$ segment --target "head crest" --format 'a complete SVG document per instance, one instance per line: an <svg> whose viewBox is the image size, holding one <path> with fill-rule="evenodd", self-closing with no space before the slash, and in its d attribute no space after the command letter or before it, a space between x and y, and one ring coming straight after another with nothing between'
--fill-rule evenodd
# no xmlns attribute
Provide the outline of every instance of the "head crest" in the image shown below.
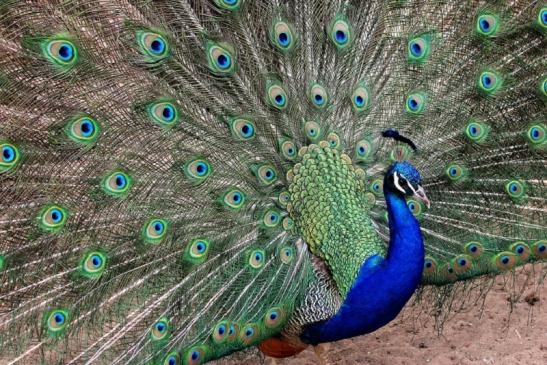
<svg viewBox="0 0 547 365"><path fill-rule="evenodd" d="M398 131L393 129L388 129L382 132L382 136L386 138L392 138L396 140L407 144L415 151L417 151L417 146L408 138L401 135L400 135Z"/></svg>

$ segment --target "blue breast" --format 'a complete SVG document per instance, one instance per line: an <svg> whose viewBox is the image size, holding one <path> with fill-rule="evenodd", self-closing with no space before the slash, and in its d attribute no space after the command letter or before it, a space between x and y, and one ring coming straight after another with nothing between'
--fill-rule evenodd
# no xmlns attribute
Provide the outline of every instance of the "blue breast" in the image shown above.
<svg viewBox="0 0 547 365"><path fill-rule="evenodd" d="M337 314L328 320L315 323L306 327L301 337L304 342L314 344L339 340L372 332L388 323L395 318L415 291L420 282L424 263L424 252L423 241L418 222L409 210L403 197L393 194L386 194L390 226L390 243L386 259L377 255L370 257L363 263L356 280Z"/></svg>

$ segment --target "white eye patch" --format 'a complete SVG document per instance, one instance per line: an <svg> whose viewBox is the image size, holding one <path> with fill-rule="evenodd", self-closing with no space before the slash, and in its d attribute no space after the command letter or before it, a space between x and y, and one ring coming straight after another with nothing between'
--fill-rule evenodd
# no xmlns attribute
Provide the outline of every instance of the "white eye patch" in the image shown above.
<svg viewBox="0 0 547 365"><path fill-rule="evenodd" d="M404 194L406 194L405 190L400 186L399 177L399 176L398 172L394 172L394 184L396 188Z"/></svg>
<svg viewBox="0 0 547 365"><path fill-rule="evenodd" d="M400 177L402 178L407 180L407 184L413 192L415 195L416 193L416 191L412 184L408 183L408 179L407 179L402 175L399 176L399 174L398 172L394 172L394 184L396 188L404 194L406 194L406 193L405 189L401 187L400 182Z"/></svg>

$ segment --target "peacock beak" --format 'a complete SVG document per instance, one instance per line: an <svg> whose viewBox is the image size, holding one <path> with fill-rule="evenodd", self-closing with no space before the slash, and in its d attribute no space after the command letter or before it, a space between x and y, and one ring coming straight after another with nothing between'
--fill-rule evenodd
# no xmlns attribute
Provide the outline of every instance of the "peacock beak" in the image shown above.
<svg viewBox="0 0 547 365"><path fill-rule="evenodd" d="M418 185L418 189L416 189L414 196L419 200L423 202L427 207L429 210L430 206L430 201L427 197L425 191L422 186Z"/></svg>

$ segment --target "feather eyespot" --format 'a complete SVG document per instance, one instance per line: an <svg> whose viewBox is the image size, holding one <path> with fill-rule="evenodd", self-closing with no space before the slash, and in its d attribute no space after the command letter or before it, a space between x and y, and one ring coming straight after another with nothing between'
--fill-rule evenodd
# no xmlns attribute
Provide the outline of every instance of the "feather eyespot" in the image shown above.
<svg viewBox="0 0 547 365"><path fill-rule="evenodd" d="M360 162L365 162L369 160L372 154L372 143L367 139L363 139L359 141L358 141L355 148L355 152L356 160Z"/></svg>
<svg viewBox="0 0 547 365"><path fill-rule="evenodd" d="M543 9L542 7L538 13L538 23L541 24L542 27L547 28L547 7L544 7Z"/></svg>
<svg viewBox="0 0 547 365"><path fill-rule="evenodd" d="M281 260L284 264L290 264L294 259L295 251L294 253L294 248L290 246L284 246L280 249L279 254L279 256Z"/></svg>
<svg viewBox="0 0 547 365"><path fill-rule="evenodd" d="M466 179L468 172L466 168L462 165L455 163L453 163L448 165L445 171L446 175L451 182L455 183L460 182Z"/></svg>
<svg viewBox="0 0 547 365"><path fill-rule="evenodd" d="M338 50L343 50L349 47L353 41L353 31L351 26L346 17L342 15L337 15L331 22L328 27L328 34L331 40Z"/></svg>
<svg viewBox="0 0 547 365"><path fill-rule="evenodd" d="M166 339L169 335L169 324L167 319L166 318L162 318L156 322L152 327L150 333L150 335L153 341L161 341Z"/></svg>
<svg viewBox="0 0 547 365"><path fill-rule="evenodd" d="M170 50L169 44L165 36L161 34L155 32L149 31L138 31L136 34L137 40L141 53L145 55L152 62L157 62L162 60L169 56Z"/></svg>
<svg viewBox="0 0 547 365"><path fill-rule="evenodd" d="M483 142L486 138L490 129L487 125L478 121L471 119L468 123L465 128L465 134L468 139L473 142L479 143Z"/></svg>
<svg viewBox="0 0 547 365"><path fill-rule="evenodd" d="M546 140L545 137L546 133L545 126L541 123L537 123L532 125L527 129L526 136L529 143L533 146L540 146L544 145Z"/></svg>
<svg viewBox="0 0 547 365"><path fill-rule="evenodd" d="M424 274L432 274L436 272L437 268L437 264L436 260L430 257L426 257L424 260Z"/></svg>
<svg viewBox="0 0 547 365"><path fill-rule="evenodd" d="M370 192L366 192L364 195L366 203L370 206L371 206L375 205L376 201L376 195Z"/></svg>
<svg viewBox="0 0 547 365"><path fill-rule="evenodd" d="M107 194L114 197L119 198L125 197L129 192L133 184L132 178L126 173L122 171L114 171L103 178L101 185L102 190Z"/></svg>
<svg viewBox="0 0 547 365"><path fill-rule="evenodd" d="M256 249L258 250L253 250L249 255L249 257L248 262L251 268L255 269L259 269L263 267L265 263L265 251L260 249Z"/></svg>
<svg viewBox="0 0 547 365"><path fill-rule="evenodd" d="M341 140L338 134L334 132L331 132L327 135L326 140L328 143L330 148L337 149L339 149L341 146Z"/></svg>
<svg viewBox="0 0 547 365"><path fill-rule="evenodd" d="M459 174L459 170L458 166L453 166L448 169L447 174L452 178L457 178Z"/></svg>
<svg viewBox="0 0 547 365"><path fill-rule="evenodd" d="M381 179L376 179L371 183L370 188L371 192L375 194L377 196L382 196L383 192L383 180Z"/></svg>
<svg viewBox="0 0 547 365"><path fill-rule="evenodd" d="M14 145L10 143L0 141L0 149L1 153L0 158L0 173L6 172L11 170L16 167L21 158L21 154L18 148Z"/></svg>
<svg viewBox="0 0 547 365"><path fill-rule="evenodd" d="M547 240L539 240L532 245L532 251L535 257L539 259L547 259Z"/></svg>
<svg viewBox="0 0 547 365"><path fill-rule="evenodd" d="M72 120L66 125L65 130L68 137L73 141L82 145L90 145L95 142L98 138L100 134L101 130L100 124L94 119L88 116L80 116L82 117L77 117Z"/></svg>
<svg viewBox="0 0 547 365"><path fill-rule="evenodd" d="M158 102L152 103L147 107L147 112L151 120L158 125L164 128L170 128L176 124L180 119L180 114L177 107L173 102L167 101L162 101Z"/></svg>
<svg viewBox="0 0 547 365"><path fill-rule="evenodd" d="M294 221L289 217L287 216L283 218L282 222L282 226L285 231L291 231L294 227Z"/></svg>
<svg viewBox="0 0 547 365"><path fill-rule="evenodd" d="M12 146L6 144L2 146L2 163L12 163L15 159L17 154L16 149Z"/></svg>
<svg viewBox="0 0 547 365"><path fill-rule="evenodd" d="M275 170L272 165L266 163L261 165L252 167L252 170L257 178L259 183L266 186L273 184L277 179L277 174Z"/></svg>
<svg viewBox="0 0 547 365"><path fill-rule="evenodd" d="M547 77L545 77L539 82L538 87L538 89L539 95L543 97L545 99L547 99Z"/></svg>
<svg viewBox="0 0 547 365"><path fill-rule="evenodd" d="M525 183L519 180L509 180L505 185L505 189L507 193L514 201L519 202L521 201L525 198L527 187Z"/></svg>
<svg viewBox="0 0 547 365"><path fill-rule="evenodd" d="M466 255L460 255L452 260L452 265L454 269L454 271L458 274L462 274L468 271L472 268L472 258Z"/></svg>
<svg viewBox="0 0 547 365"><path fill-rule="evenodd" d="M423 113L425 109L426 105L426 97L424 93L417 92L415 93L411 93L406 99L405 108L406 106L406 112L412 115L418 115Z"/></svg>
<svg viewBox="0 0 547 365"><path fill-rule="evenodd" d="M227 321L220 321L213 329L212 334L212 338L215 343L218 344L224 343L229 337L230 323Z"/></svg>
<svg viewBox="0 0 547 365"><path fill-rule="evenodd" d="M81 260L80 265L80 271L83 276L91 279L95 279L101 277L103 273L106 268L106 264L107 260L106 256L103 252L97 251L91 251L84 255Z"/></svg>
<svg viewBox="0 0 547 365"><path fill-rule="evenodd" d="M297 149L295 144L293 141L285 139L281 139L279 142L280 150L283 156L284 157L288 160L293 160L296 158L297 154Z"/></svg>
<svg viewBox="0 0 547 365"><path fill-rule="evenodd" d="M439 274L447 281L453 282L457 280L457 275L452 263L447 263L443 265L442 265L440 269L439 270Z"/></svg>
<svg viewBox="0 0 547 365"><path fill-rule="evenodd" d="M51 39L42 44L42 48L44 56L49 60L58 66L67 67L73 66L77 62L78 58L78 51L74 44L70 41L66 39L59 38L57 39Z"/></svg>
<svg viewBox="0 0 547 365"><path fill-rule="evenodd" d="M231 322L229 326L228 333L228 340L229 342L233 342L237 340L239 332L239 326L237 323Z"/></svg>
<svg viewBox="0 0 547 365"><path fill-rule="evenodd" d="M180 356L177 351L172 351L165 356L163 363L163 365L179 365L181 364L180 360Z"/></svg>
<svg viewBox="0 0 547 365"><path fill-rule="evenodd" d="M150 244L158 244L163 242L167 234L168 224L166 220L156 218L152 218L147 221L143 226L142 231L142 236L145 243Z"/></svg>
<svg viewBox="0 0 547 365"><path fill-rule="evenodd" d="M214 0L215 4L222 9L226 10L233 11L239 10L241 6L242 0Z"/></svg>
<svg viewBox="0 0 547 365"><path fill-rule="evenodd" d="M232 135L238 140L242 141L246 141L250 140L254 138L256 134L256 125L254 121L244 118L237 117L229 119L229 123Z"/></svg>
<svg viewBox="0 0 547 365"><path fill-rule="evenodd" d="M355 113L360 114L370 108L371 104L371 99L369 90L362 81L353 91L351 95L351 99L352 107Z"/></svg>
<svg viewBox="0 0 547 365"><path fill-rule="evenodd" d="M487 96L493 96L498 93L501 88L503 81L502 77L497 73L491 70L487 70L482 72L479 76L478 83L478 88L481 93Z"/></svg>
<svg viewBox="0 0 547 365"><path fill-rule="evenodd" d="M484 250L483 246L480 242L476 241L471 241L466 244L464 249L466 253L474 259L475 259L479 258L482 254Z"/></svg>
<svg viewBox="0 0 547 365"><path fill-rule="evenodd" d="M55 309L46 313L44 317L44 326L46 330L49 335L54 337L63 334L70 320L70 316L68 310L62 309Z"/></svg>
<svg viewBox="0 0 547 365"><path fill-rule="evenodd" d="M184 256L184 260L189 262L193 264L200 264L204 262L207 258L208 252L211 246L211 242L204 238L196 238L191 240L187 246Z"/></svg>
<svg viewBox="0 0 547 365"><path fill-rule="evenodd" d="M313 121L309 121L304 124L304 132L306 136L310 141L314 142L318 140L321 136L322 131L320 126L317 122Z"/></svg>
<svg viewBox="0 0 547 365"><path fill-rule="evenodd" d="M200 184L204 182L212 173L212 169L209 163L205 158L195 157L184 164L183 169L184 173L191 182L195 184Z"/></svg>
<svg viewBox="0 0 547 365"><path fill-rule="evenodd" d="M492 13L485 13L479 15L476 20L476 32L480 35L486 37L492 37L496 35L499 29L500 25L500 20L498 16Z"/></svg>
<svg viewBox="0 0 547 365"><path fill-rule="evenodd" d="M295 43L295 38L293 30L291 26L287 23L283 21L276 21L272 26L270 32L270 39L274 46L282 52L289 52L294 49Z"/></svg>
<svg viewBox="0 0 547 365"><path fill-rule="evenodd" d="M268 83L266 90L268 104L274 108L278 110L285 110L288 105L288 99L287 92L284 87L280 82L276 81L272 81Z"/></svg>
<svg viewBox="0 0 547 365"><path fill-rule="evenodd" d="M545 35L546 33L547 35L547 7L544 2L543 6L538 6L536 15L537 14L533 23L534 28L535 28L539 31Z"/></svg>
<svg viewBox="0 0 547 365"><path fill-rule="evenodd" d="M61 312L55 312L50 316L50 320L49 322L52 328L53 327L57 327L56 329L63 325L65 321L65 315Z"/></svg>
<svg viewBox="0 0 547 365"><path fill-rule="evenodd" d="M58 205L49 205L41 210L39 217L39 224L41 228L45 231L50 232L56 232L62 228L65 224L68 218L68 212L62 207Z"/></svg>
<svg viewBox="0 0 547 365"><path fill-rule="evenodd" d="M285 312L282 308L278 307L274 307L267 311L264 317L264 325L268 328L277 328L281 326L284 322L285 318Z"/></svg>
<svg viewBox="0 0 547 365"><path fill-rule="evenodd" d="M291 201L290 194L288 191L283 191L279 194L278 199L279 204L283 207L286 207L290 202Z"/></svg>
<svg viewBox="0 0 547 365"><path fill-rule="evenodd" d="M329 97L327 92L325 88L321 85L317 83L316 83L311 86L309 93L309 99L312 105L318 109L322 109L327 106Z"/></svg>
<svg viewBox="0 0 547 365"><path fill-rule="evenodd" d="M529 259L531 252L530 248L526 243L522 242L515 242L510 246L510 250L516 255L518 256L520 262L525 262Z"/></svg>
<svg viewBox="0 0 547 365"><path fill-rule="evenodd" d="M276 210L272 209L269 209L264 213L262 221L264 226L267 228L272 228L278 226L279 222L281 221L281 217L280 213Z"/></svg>
<svg viewBox="0 0 547 365"><path fill-rule="evenodd" d="M425 36L421 36L412 38L408 41L408 61L412 63L424 63L428 59L430 51L430 41L429 37L424 35Z"/></svg>
<svg viewBox="0 0 547 365"><path fill-rule="evenodd" d="M249 323L242 327L240 331L239 336L240 340L246 345L250 345L252 344L259 338L260 334L260 330L259 326L253 323Z"/></svg>
<svg viewBox="0 0 547 365"><path fill-rule="evenodd" d="M516 264L516 262L517 256L511 252L502 252L493 257L493 261L496 267L501 271L506 271L512 269Z"/></svg>
<svg viewBox="0 0 547 365"><path fill-rule="evenodd" d="M269 182L270 181L275 177L275 174L271 168L265 167L264 168L262 171L259 171L260 174L263 179Z"/></svg>
<svg viewBox="0 0 547 365"><path fill-rule="evenodd" d="M224 194L222 198L222 202L223 206L233 211L238 211L242 208L246 201L246 195L240 190L234 188L229 190Z"/></svg>
<svg viewBox="0 0 547 365"><path fill-rule="evenodd" d="M217 74L223 74L227 75L235 73L235 52L232 46L228 44L224 43L217 43L210 41L206 44L208 60L209 69Z"/></svg>
<svg viewBox="0 0 547 365"><path fill-rule="evenodd" d="M407 199L407 205L412 214L418 219L422 217L425 209L425 206L420 202L414 199L410 198L411 199Z"/></svg>

